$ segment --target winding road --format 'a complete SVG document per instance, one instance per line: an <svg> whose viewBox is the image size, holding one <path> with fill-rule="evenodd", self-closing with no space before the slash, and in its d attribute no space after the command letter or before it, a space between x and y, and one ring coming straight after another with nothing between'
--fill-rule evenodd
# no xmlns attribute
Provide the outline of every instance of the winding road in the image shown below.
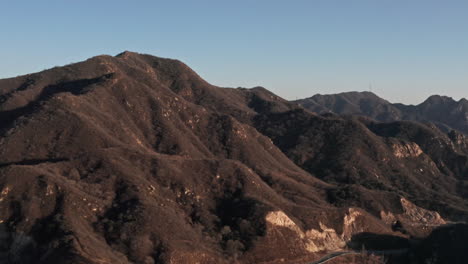
<svg viewBox="0 0 468 264"><path fill-rule="evenodd" d="M327 255L316 261L308 263L309 264L322 264L332 260L338 257L344 256L345 255L360 254L363 252L361 251L340 251L338 252L334 252ZM378 251L380 250L369 250L365 252L369 254L380 255L391 255L402 254L408 252L409 248L405 248L405 249L384 250Z"/></svg>

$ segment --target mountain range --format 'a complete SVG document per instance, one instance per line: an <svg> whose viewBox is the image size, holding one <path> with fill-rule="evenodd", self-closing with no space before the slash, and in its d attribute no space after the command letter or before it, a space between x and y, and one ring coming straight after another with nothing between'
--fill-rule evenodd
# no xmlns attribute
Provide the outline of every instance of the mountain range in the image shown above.
<svg viewBox="0 0 468 264"><path fill-rule="evenodd" d="M458 120L459 112L452 104L459 104L466 116L466 100L454 103L445 98L434 97L450 114L443 123L441 110L434 110L434 102L412 107L391 104L369 93L331 96L318 96L298 102L289 102L263 88L222 88L209 84L181 61L124 51L116 56L101 55L81 62L18 77L0 80L0 263L271 263L311 263L329 254L349 250L350 254L336 257L333 263L444 263L451 257L456 264L465 257L466 220L468 216L468 139L464 125L451 120ZM459 234L454 241L453 232Z"/></svg>
<svg viewBox="0 0 468 264"><path fill-rule="evenodd" d="M346 92L346 93L323 95L318 94L308 98L294 101L315 113L334 113L342 115L360 115L369 117L377 121L388 122L404 120L416 121L426 123L431 123L435 125L444 132L449 132L453 129L468 135L468 100L463 98L458 101L446 96L433 95L419 105L406 105L398 103L393 104L379 97L371 92Z"/></svg>

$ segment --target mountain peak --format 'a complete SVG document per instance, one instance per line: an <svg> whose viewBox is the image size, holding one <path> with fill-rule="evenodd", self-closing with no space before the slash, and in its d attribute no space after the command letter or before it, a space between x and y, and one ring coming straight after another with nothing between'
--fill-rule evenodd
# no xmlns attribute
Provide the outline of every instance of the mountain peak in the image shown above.
<svg viewBox="0 0 468 264"><path fill-rule="evenodd" d="M435 103L448 103L457 102L451 97L439 95L432 95L428 97L422 104Z"/></svg>
<svg viewBox="0 0 468 264"><path fill-rule="evenodd" d="M134 56L141 55L140 53L130 51L126 50L116 55L115 57L121 58L125 58L130 56Z"/></svg>

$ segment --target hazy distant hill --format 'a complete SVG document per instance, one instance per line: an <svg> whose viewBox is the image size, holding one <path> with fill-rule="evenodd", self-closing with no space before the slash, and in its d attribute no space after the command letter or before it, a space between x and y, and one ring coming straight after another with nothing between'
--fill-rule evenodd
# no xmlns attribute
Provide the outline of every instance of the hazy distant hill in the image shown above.
<svg viewBox="0 0 468 264"><path fill-rule="evenodd" d="M456 129L468 135L468 100L464 99L459 100L458 102L449 97L436 95L431 96L425 101L418 105L393 104L385 100L370 92L346 92L346 93L323 95L318 94L308 98L295 101L311 111L319 113L333 112L338 114L361 115L370 117L378 121L387 122L401 120L407 120L434 123L445 132Z"/></svg>
<svg viewBox="0 0 468 264"><path fill-rule="evenodd" d="M180 61L128 52L114 56L98 56L82 62L0 81L0 263L305 263L313 261L330 252L343 250L347 244L359 249L368 244L378 245L380 250L399 248L406 252L409 238L422 239L447 221L466 221L468 217L468 139L460 133L447 134L434 127L411 121L383 123L362 117L315 114L260 87L249 89L219 88L208 83ZM349 94L320 100L315 104L333 106L343 112L370 113L382 120L387 116L404 117L400 106L393 106L371 94ZM418 256L422 259L431 258L433 239L445 236L443 232L432 236ZM466 251L445 247L444 254L460 254ZM432 107L419 107L429 114Z"/></svg>

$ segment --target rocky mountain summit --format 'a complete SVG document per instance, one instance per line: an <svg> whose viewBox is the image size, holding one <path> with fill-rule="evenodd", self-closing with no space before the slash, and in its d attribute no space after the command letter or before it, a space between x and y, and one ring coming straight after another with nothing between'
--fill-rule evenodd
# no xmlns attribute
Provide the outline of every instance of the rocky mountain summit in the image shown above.
<svg viewBox="0 0 468 264"><path fill-rule="evenodd" d="M180 61L129 52L114 56L97 56L86 61L14 78L0 80L0 263L259 263L310 263L330 253L346 249L357 250L369 244L378 245L378 257L396 263L434 261L434 241L453 229L439 227L468 219L467 185L468 167L468 138L455 131L448 133L439 126L410 121L380 122L361 116L320 115L279 97L263 88L243 89L219 88L208 83ZM335 263L350 263L347 257L334 259ZM395 259L394 252L407 254ZM376 258L365 254L361 258Z"/></svg>

